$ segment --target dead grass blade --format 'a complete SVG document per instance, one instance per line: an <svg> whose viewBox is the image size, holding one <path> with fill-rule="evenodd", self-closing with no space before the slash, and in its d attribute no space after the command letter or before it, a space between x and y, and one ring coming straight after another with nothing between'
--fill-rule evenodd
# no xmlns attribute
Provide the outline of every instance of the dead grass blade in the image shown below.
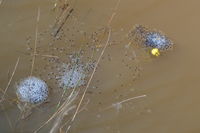
<svg viewBox="0 0 200 133"><path fill-rule="evenodd" d="M51 55L47 55L43 54L45 55L40 54L36 54L31 56L38 56L50 58L60 58L57 56Z"/></svg>
<svg viewBox="0 0 200 133"><path fill-rule="evenodd" d="M66 15L67 12L69 8L68 6L63 12L59 20L59 22L58 20L56 24L55 25L56 29L55 27L55 31L53 31L53 36L56 37L64 25L67 20L71 15L74 10L73 8L69 10L68 14Z"/></svg>
<svg viewBox="0 0 200 133"><path fill-rule="evenodd" d="M30 75L31 77L33 73L34 65L35 61L37 52L37 48L38 34L38 26L40 18L40 9L38 6L38 10L36 22L35 36L35 38L34 49L32 63L31 67L31 71Z"/></svg>
<svg viewBox="0 0 200 133"><path fill-rule="evenodd" d="M37 129L33 132L36 133L39 131L53 119L60 114L61 114L62 110L63 112L65 108L66 109L65 112L66 110L70 111L71 110L70 106L71 108L72 104L75 100L78 95L79 91L75 92L74 90L75 90L75 87L73 91L72 91L70 95L66 100L58 109L50 118Z"/></svg>
<svg viewBox="0 0 200 133"><path fill-rule="evenodd" d="M147 96L148 95L139 95L141 96L137 96L126 99L119 102L114 103L110 106L102 110L103 111L107 110L111 108L116 108L118 112L119 110L122 106L122 104L128 102L132 100L143 98Z"/></svg>
<svg viewBox="0 0 200 133"><path fill-rule="evenodd" d="M3 104L1 103L0 102L1 108L2 108L8 122L11 130L12 130L12 133L14 131L13 128L11 120L8 115L8 114L5 110L5 108Z"/></svg>
<svg viewBox="0 0 200 133"><path fill-rule="evenodd" d="M6 89L5 89L1 98L1 102L0 100L1 103L4 99L6 93L10 85L15 73L19 63L20 59L20 57L18 57L18 58L13 71L11 76L6 87Z"/></svg>
<svg viewBox="0 0 200 133"><path fill-rule="evenodd" d="M72 118L71 123L73 122L78 112L78 110L79 110L84 98L87 91L92 80L97 68L100 61L101 60L104 53L109 43L111 35L111 29L109 29L109 33L108 38L106 44L103 49L98 59L96 64L95 65L94 69L89 79L86 87L84 91L80 101L74 114ZM71 126L71 124L67 129L66 133L68 132Z"/></svg>
<svg viewBox="0 0 200 133"><path fill-rule="evenodd" d="M75 112L72 118L71 123L68 127L66 131L66 133L70 130L71 126L71 125L75 119L76 115L77 115L78 111L79 110L84 98L87 91L89 87L95 73L99 63L101 61L103 54L104 54L107 47L110 41L111 35L111 23L113 19L116 14L116 11L119 5L120 1L121 0L118 0L118 1L115 7L115 10L111 16L111 18L109 20L107 25L108 29L108 36L105 46L104 46L102 51L96 63L93 71L89 79L85 89L79 103Z"/></svg>

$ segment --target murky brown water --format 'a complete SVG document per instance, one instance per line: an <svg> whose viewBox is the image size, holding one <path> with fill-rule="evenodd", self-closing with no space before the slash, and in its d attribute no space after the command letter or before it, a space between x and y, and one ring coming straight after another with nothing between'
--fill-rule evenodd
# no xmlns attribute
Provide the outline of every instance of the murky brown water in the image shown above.
<svg viewBox="0 0 200 133"><path fill-rule="evenodd" d="M108 47L97 71L95 74L84 100L85 107L76 117L69 132L74 133L132 133L136 132L143 133L200 133L200 113L199 98L200 89L199 81L200 75L199 70L200 64L197 57L200 56L199 47L200 42L199 37L200 20L199 13L199 0L121 0L115 16L112 22L112 34L111 40L116 40L116 45ZM59 41L52 40L48 35L50 28L54 23L57 13L51 10L54 4L53 0L21 0L15 1L7 0L3 0L0 6L0 43L1 47L0 52L0 84L1 91L5 89L12 72L17 59L20 55L20 61L17 69L10 86L7 91L6 96L6 101L1 105L0 120L0 132L33 132L52 115L56 108L56 104L60 95L59 90L54 83L54 81L47 78L44 73L49 73L50 68L45 69L45 64L49 61L44 61L36 57L35 69L39 69L33 73L46 79L52 88L50 94L50 102L37 107L29 117L24 120L19 120L20 112L15 102L9 103L16 98L15 91L15 83L29 75L31 66L29 51L27 51L27 40L30 40L30 46L34 45L36 21L38 6L40 9L39 31L44 34L40 36L38 46L41 54L51 54L58 55L62 61L68 62L66 54L70 54L74 51L78 51L81 47L85 50L84 57L90 57L92 52L85 46L83 42L91 42L90 38L84 39L80 31L84 31L88 34L96 31L100 28L105 26L113 12L117 0L89 0L81 1L79 0L71 1L70 4L74 9L73 20L66 23L64 27L69 29L65 36ZM124 48L126 41L118 41L123 38L135 24L143 24L161 30L171 37L175 44L174 50L156 59L139 58L140 64L134 60L128 60L133 56L132 53L135 49L142 55L142 50L138 50L131 46L128 50ZM146 97L132 100L123 103L121 108L112 107L113 104L123 100L142 95L146 95ZM52 41L54 46L67 49L60 53L56 50L52 50L52 47L47 47ZM41 129L40 132L50 132L53 122ZM72 47L65 44L72 44L63 38L69 38L73 39L76 45ZM96 61L100 53L97 51L92 59ZM137 75L138 71L138 66L142 69L139 76ZM74 111L72 111L66 119L70 119ZM105 44L106 38L101 43ZM137 76L136 81L134 76Z"/></svg>

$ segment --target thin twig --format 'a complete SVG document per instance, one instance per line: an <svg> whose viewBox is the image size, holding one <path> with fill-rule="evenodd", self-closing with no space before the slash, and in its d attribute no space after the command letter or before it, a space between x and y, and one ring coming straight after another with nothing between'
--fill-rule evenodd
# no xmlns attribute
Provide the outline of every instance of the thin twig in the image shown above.
<svg viewBox="0 0 200 133"><path fill-rule="evenodd" d="M60 58L58 56L50 55L46 55L36 54L34 55L30 55L33 56L39 56L51 58Z"/></svg>
<svg viewBox="0 0 200 133"><path fill-rule="evenodd" d="M146 95L140 95L142 96L138 96L127 99L123 100L117 103L121 104L129 101L130 101L130 100L142 98L148 96Z"/></svg>
<svg viewBox="0 0 200 133"><path fill-rule="evenodd" d="M66 90L67 90L70 83L70 81L64 86L64 90L62 94L61 98L58 103L57 107L59 107L62 99L63 99L65 92L66 94ZM75 89L76 89L78 84L80 83L81 79L79 79L76 85L73 89L73 90L69 96L68 99L70 99L70 98L75 91ZM75 69L77 68L77 64L74 66L73 67L72 72L69 77L71 77L73 79L72 75L73 77L74 75ZM81 53L82 47L84 45L81 45L81 47L79 51L79 53ZM78 58L78 55L75 56ZM78 63L78 62L77 61L77 63Z"/></svg>
<svg viewBox="0 0 200 133"><path fill-rule="evenodd" d="M1 99L1 103L3 101L6 93L10 85L15 73L19 63L20 57L18 57L17 61L11 76L9 80L6 88Z"/></svg>
<svg viewBox="0 0 200 133"><path fill-rule="evenodd" d="M37 48L38 34L38 26L40 18L40 9L38 6L38 10L36 23L35 36L34 50L33 55L32 63L30 76L32 76L34 67L34 66L36 55L37 50L36 52Z"/></svg>
<svg viewBox="0 0 200 133"><path fill-rule="evenodd" d="M63 110L65 106L63 105L68 105L69 107L71 100L72 102L74 98L75 99L74 97L78 95L78 92L75 92L76 89L78 84L79 84L80 80L79 80L76 86L75 86L70 94L64 103L60 106L61 101L67 89L66 86L67 88L67 84L64 88L64 90L61 97L61 100L58 102L57 107L58 108L56 112L43 124L42 123L42 127L41 125L36 131L35 129L35 133L37 132L46 125L55 117L59 114L60 114L62 110ZM73 73L72 73L70 77L73 76Z"/></svg>
<svg viewBox="0 0 200 133"><path fill-rule="evenodd" d="M0 104L5 114L7 120L12 131L13 132L14 131L13 128L12 123L6 111L5 112L5 108L3 104L1 102Z"/></svg>
<svg viewBox="0 0 200 133"><path fill-rule="evenodd" d="M76 108L76 106L74 105L69 107L68 105L65 111L63 109L63 112L58 116L56 121L53 123L55 123L51 129L49 133L53 133L57 132L58 129L59 131L58 127L61 123L64 117L68 115L70 111Z"/></svg>
<svg viewBox="0 0 200 133"><path fill-rule="evenodd" d="M62 17L66 12L69 8L69 5L67 3L66 5L64 4L62 8L62 12L59 14L53 27L53 28L57 27L55 26L60 23L62 19Z"/></svg>
<svg viewBox="0 0 200 133"><path fill-rule="evenodd" d="M62 100L64 96L64 93L65 95L67 88L68 90L68 86L70 83L70 81L68 81L67 85L64 86L64 90L60 99L57 105L57 109L59 107ZM70 101L70 99L72 95L75 91L77 85L79 84L80 80L80 78L78 82L76 85L73 89L71 93L68 98ZM74 72L76 68L76 66L74 66L72 70L72 72L69 77L72 77L74 74Z"/></svg>
<svg viewBox="0 0 200 133"><path fill-rule="evenodd" d="M101 61L103 54L104 54L107 47L110 41L111 33L111 26L110 26L113 19L116 13L116 12L114 12L111 16L111 17L108 22L107 26L109 30L108 35L108 36L105 46L104 46L102 51L96 63L93 71L91 75L84 91L79 103L75 112L72 118L71 123L68 127L66 131L66 133L70 130L71 126L71 125L75 119L75 118L82 103L86 93L89 87L95 73L99 63ZM115 7L115 11L117 10L118 6L119 6L120 0L118 0L118 1Z"/></svg>
<svg viewBox="0 0 200 133"><path fill-rule="evenodd" d="M96 64L95 65L94 69L92 73L85 89L82 96L80 101L74 114L72 118L71 123L73 122L76 116L81 105L86 93L93 78L94 74L95 73L99 63L108 45L110 40L111 34L111 29L109 29L109 33L107 41L98 59ZM67 128L66 133L67 133L71 127L71 125Z"/></svg>
<svg viewBox="0 0 200 133"><path fill-rule="evenodd" d="M46 125L59 114L65 109L63 108L70 107L71 104L75 99L78 94L78 92L74 92L75 88L74 88L70 95L67 99L57 110L50 118L37 129L33 132L36 133Z"/></svg>
<svg viewBox="0 0 200 133"><path fill-rule="evenodd" d="M61 97L61 101L60 99L57 105L57 111L45 122L38 128L33 132L36 133L46 125L58 115L60 114L66 105L67 105L69 106L74 99L75 101L75 94L77 97L77 95L79 91L75 91L77 87L77 86L74 87L72 91L68 97L64 102L64 104L63 102L61 106L60 104L62 99L67 89L66 87L69 85L65 85L67 86L64 86L64 90ZM83 46L84 46L82 43L80 50L78 51L81 51ZM70 77L73 76L73 73L72 73ZM80 79L77 84L78 85L80 81Z"/></svg>
<svg viewBox="0 0 200 133"><path fill-rule="evenodd" d="M117 106L130 101L133 100L146 97L148 95L139 95L141 96L137 96L126 99L119 102L115 103L108 107L102 110L103 111L105 111L106 110Z"/></svg>
<svg viewBox="0 0 200 133"><path fill-rule="evenodd" d="M86 107L89 103L90 102L89 98L88 100L84 106L80 109L78 113L79 113L84 110L87 110ZM67 127L67 124L72 120L69 120L63 124L60 128L61 131L66 125Z"/></svg>
<svg viewBox="0 0 200 133"><path fill-rule="evenodd" d="M74 10L75 9L71 9L67 15L64 19L63 21L58 28L58 30L57 28L54 34L53 32L54 37L56 37L64 25L67 20L71 15ZM68 9L67 7L66 10Z"/></svg>
<svg viewBox="0 0 200 133"><path fill-rule="evenodd" d="M107 46L108 46L110 40L111 34L111 30L110 28L108 38L106 44L103 49L96 63L93 71L87 85L82 96L77 108L75 113L73 117L72 118L72 122L74 120L77 113L83 100L89 86L91 82L95 72L96 72L96 70L101 59L105 51Z"/></svg>
<svg viewBox="0 0 200 133"><path fill-rule="evenodd" d="M118 0L118 1L114 9L114 11L111 16L109 20L107 25L108 25L109 28L113 19L116 14L116 12L119 6L121 0Z"/></svg>

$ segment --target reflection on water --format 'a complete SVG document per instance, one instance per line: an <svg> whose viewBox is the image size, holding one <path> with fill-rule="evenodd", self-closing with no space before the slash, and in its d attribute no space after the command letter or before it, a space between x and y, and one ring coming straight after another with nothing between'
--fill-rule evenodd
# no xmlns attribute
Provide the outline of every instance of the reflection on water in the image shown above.
<svg viewBox="0 0 200 133"><path fill-rule="evenodd" d="M126 0L120 1L117 10L114 8L118 1L114 0L106 1L89 0L81 1L75 0L69 1L69 6L63 7L60 3L54 8L56 2L47 0L43 1L35 0L28 1L22 0L16 1L0 1L0 27L1 42L0 57L1 63L0 68L1 96L6 97L1 101L0 124L0 132L33 132L45 123L55 112L59 111L55 118L45 125L39 132L60 132L65 131L71 126L69 132L72 133L113 133L130 133L135 132L166 133L170 132L175 133L197 133L200 131L199 126L200 118L199 114L200 108L197 104L199 100L199 66L198 59L199 53L198 49L199 21L199 1L195 0L188 0L184 1L178 0L171 1L155 0ZM31 114L24 119L21 118L22 113L18 107L18 101L15 93L16 89L16 83L22 79L30 75L33 59L33 55L35 43L35 31L38 26L37 45L33 70L33 75L46 81L49 87L49 97L46 102L30 109ZM135 24L144 24L162 31L169 35L175 44L174 50L163 54L157 58L152 58L147 51L141 47L129 42L127 35ZM64 73L69 71L63 68L63 64L70 64L69 70L73 81L78 71L73 71L80 67L84 69L84 81L86 83L76 87L70 81L68 87L59 85ZM93 76L93 71L98 60L107 41L110 36L108 45ZM79 102L87 87L85 96L73 122L72 120ZM114 12L115 14L112 20L111 27L111 33L106 26ZM12 74L17 58L20 57L19 63L13 77ZM38 6L40 10L40 17L38 25L36 22L37 16ZM5 94L4 92L11 76L12 80ZM93 77L89 86L87 84L91 76ZM59 110L61 106L63 110Z"/></svg>

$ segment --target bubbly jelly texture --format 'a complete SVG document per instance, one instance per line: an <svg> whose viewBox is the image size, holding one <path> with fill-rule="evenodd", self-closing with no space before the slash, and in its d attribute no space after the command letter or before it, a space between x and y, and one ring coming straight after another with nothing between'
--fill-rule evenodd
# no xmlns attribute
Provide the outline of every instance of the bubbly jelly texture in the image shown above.
<svg viewBox="0 0 200 133"><path fill-rule="evenodd" d="M171 44L170 40L164 35L160 34L162 33L155 32L151 32L147 34L146 37L145 45L148 46L155 48L162 49L164 49L170 46Z"/></svg>
<svg viewBox="0 0 200 133"><path fill-rule="evenodd" d="M41 103L47 99L48 97L48 87L44 81L38 78L34 77L29 77L21 81L17 87L17 92L16 92L19 99L23 102L27 102L33 104Z"/></svg>

